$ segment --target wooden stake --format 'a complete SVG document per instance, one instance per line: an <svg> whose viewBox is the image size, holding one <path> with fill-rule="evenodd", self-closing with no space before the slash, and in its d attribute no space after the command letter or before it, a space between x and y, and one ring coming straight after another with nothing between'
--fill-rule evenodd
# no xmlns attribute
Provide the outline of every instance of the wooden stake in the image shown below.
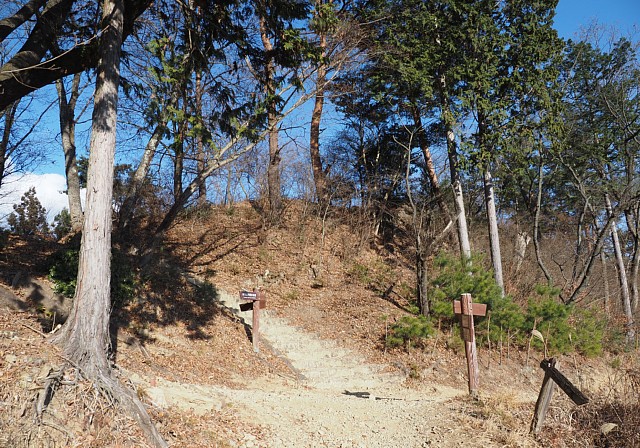
<svg viewBox="0 0 640 448"><path fill-rule="evenodd" d="M478 393L479 371L476 345L475 340L473 315L477 315L482 316L486 315L486 304L473 304L471 294L461 294L461 301L455 300L453 304L454 306L454 314L460 314L462 335L465 345L465 352L467 361L468 373L469 391L470 395L476 397Z"/></svg>
<svg viewBox="0 0 640 448"><path fill-rule="evenodd" d="M535 407L534 415L530 429L530 433L536 436L542 428L556 383L552 379L549 370L545 370L545 374L542 385ZM548 360L550 367L557 368L559 364L554 357Z"/></svg>

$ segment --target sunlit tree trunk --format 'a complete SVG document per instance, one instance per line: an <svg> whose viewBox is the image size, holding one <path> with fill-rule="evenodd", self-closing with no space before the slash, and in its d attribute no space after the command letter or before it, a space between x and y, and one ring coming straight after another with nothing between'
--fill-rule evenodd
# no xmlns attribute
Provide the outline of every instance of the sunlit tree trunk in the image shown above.
<svg viewBox="0 0 640 448"><path fill-rule="evenodd" d="M204 172L206 165L206 158L202 132L198 131L196 134L196 141L197 149L196 147L197 168L199 175ZM196 84L195 88L196 104L196 120L202 120L202 101L204 90L202 83L202 73L199 71L196 75ZM203 207L207 202L207 186L206 182L202 182L199 186L198 191L198 205Z"/></svg>
<svg viewBox="0 0 640 448"><path fill-rule="evenodd" d="M88 379L119 403L136 418L152 446L162 448L168 446L157 431L143 405L133 392L123 386L112 376L108 359L109 343L111 256L112 209L119 72L123 25L123 0L105 0L103 6L103 32L101 36L101 58L97 72L89 158L86 209L81 243L76 290L70 315L63 327L53 341L62 346L64 357Z"/></svg>
<svg viewBox="0 0 640 448"><path fill-rule="evenodd" d="M1 112L0 118L4 117L4 127L2 133L2 139L0 142L0 186L2 186L6 174L5 172L7 165L9 154L9 146L11 137L11 133L19 101L16 101Z"/></svg>
<svg viewBox="0 0 640 448"><path fill-rule="evenodd" d="M312 169L317 200L321 204L328 204L327 183L326 174L323 167L320 152L320 129L325 97L325 88L327 69L325 62L321 62L317 69L316 88L316 93L310 128L310 158ZM326 36L323 32L320 36L319 44L322 60L326 57L327 40Z"/></svg>
<svg viewBox="0 0 640 448"><path fill-rule="evenodd" d="M445 216L446 219L449 219L450 215L449 207L445 201L444 196L442 192L430 149L425 137L425 131L422 123L422 119L418 107L414 105L411 108L411 112L418 135L418 141L425 163L425 171L438 206Z"/></svg>
<svg viewBox="0 0 640 448"><path fill-rule="evenodd" d="M269 38L267 29L266 18L261 16L259 20L260 32L261 38L265 52L269 55L264 67L264 86L267 97L267 124L269 131L268 136L269 158L267 170L267 180L269 211L271 220L276 220L282 209L281 179L280 172L281 159L279 143L279 121L275 99L276 92L275 69L275 63L271 55L274 50L273 45Z"/></svg>
<svg viewBox="0 0 640 448"><path fill-rule="evenodd" d="M110 370L107 358L109 346L110 287L112 208L115 146L120 56L121 51L123 0L105 1L104 20L109 24L102 35L103 51L97 74L89 158L87 192L87 209L82 237L76 290L70 315L56 340L62 344L65 356L91 378L103 378Z"/></svg>
<svg viewBox="0 0 640 448"><path fill-rule="evenodd" d="M628 282L624 260L615 219L613 218L610 231L612 239L620 286L623 311L626 319L626 339L627 343L632 343L635 338L635 327ZM605 203L608 215L611 217L613 212L609 195L605 193Z"/></svg>
<svg viewBox="0 0 640 448"><path fill-rule="evenodd" d="M76 74L73 78L70 97L67 101L67 94L63 80L57 80L56 85L58 94L59 106L59 114L62 144L65 160L65 172L67 184L67 191L72 230L76 232L82 231L83 215L81 202L80 185L77 163L75 139L75 107L79 93L79 89L81 74Z"/></svg>
<svg viewBox="0 0 640 448"><path fill-rule="evenodd" d="M640 222L640 204L636 203L632 208L625 211L625 214L627 227L633 239L633 253L630 268L630 282L632 309L635 312L638 308L638 303L640 299L639 294L639 288L640 254L640 235L639 228Z"/></svg>
<svg viewBox="0 0 640 448"><path fill-rule="evenodd" d="M453 121L451 112L445 103L443 111L451 177L451 184L454 196L455 214L455 218L461 256L464 261L469 262L471 258L471 250L462 185L460 176L457 146L453 129Z"/></svg>
<svg viewBox="0 0 640 448"><path fill-rule="evenodd" d="M504 285L501 254L495 200L494 187L492 177L489 169L487 166L484 171L484 190L486 211L488 220L489 233L490 251L496 284L500 287L502 296L504 296Z"/></svg>

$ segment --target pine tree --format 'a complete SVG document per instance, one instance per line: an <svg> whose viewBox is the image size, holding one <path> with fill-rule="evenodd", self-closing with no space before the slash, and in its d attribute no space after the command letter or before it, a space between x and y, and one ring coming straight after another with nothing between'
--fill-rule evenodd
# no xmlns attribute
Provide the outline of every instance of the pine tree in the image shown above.
<svg viewBox="0 0 640 448"><path fill-rule="evenodd" d="M47 221L47 212L40 202L36 195L35 187L31 187L27 192L22 195L20 204L13 204L14 211L8 216L7 221L12 232L19 235L33 235L44 236L49 234L49 227Z"/></svg>
<svg viewBox="0 0 640 448"><path fill-rule="evenodd" d="M71 214L67 208L63 208L54 218L53 225L54 223L53 233L58 240L69 234L72 230L72 218Z"/></svg>

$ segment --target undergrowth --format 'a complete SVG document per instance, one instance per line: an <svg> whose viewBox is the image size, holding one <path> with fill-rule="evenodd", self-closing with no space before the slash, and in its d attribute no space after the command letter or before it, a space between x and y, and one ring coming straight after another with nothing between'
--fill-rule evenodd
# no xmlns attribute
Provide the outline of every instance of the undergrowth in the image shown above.
<svg viewBox="0 0 640 448"><path fill-rule="evenodd" d="M487 304L488 316L475 316L475 332L479 343L506 341L522 348L529 344L549 356L578 352L586 356L596 356L602 353L605 324L604 319L592 311L564 304L558 300L558 290L544 286L537 286L535 295L520 303L508 296L503 296L493 277L492 271L486 268L481 257L474 256L468 264L447 254L439 254L434 261L434 274L429 288L430 319L412 316L400 319L392 328L386 338L387 347L403 346L407 348L418 345L430 335L436 325L446 331L459 325L459 317L453 314L453 299L459 299L463 293L470 293L474 302ZM350 274L362 283L377 284L372 278L370 270L355 264ZM543 335L541 339L531 337L533 329Z"/></svg>
<svg viewBox="0 0 640 448"><path fill-rule="evenodd" d="M554 440L554 446L572 448L594 447L599 448L640 448L640 373L637 362L634 368L617 368L610 376L607 382L600 390L587 392L591 400L586 406L574 407L569 411L564 408L557 407L552 409L547 427L541 432L540 441L543 445L548 445Z"/></svg>
<svg viewBox="0 0 640 448"><path fill-rule="evenodd" d="M73 298L76 287L80 248L76 244L72 244L53 254L50 260L49 277L53 283L55 292L69 298ZM112 250L111 273L111 295L112 305L114 309L120 309L134 298L136 289L139 283L135 270L129 258L122 252L114 248Z"/></svg>

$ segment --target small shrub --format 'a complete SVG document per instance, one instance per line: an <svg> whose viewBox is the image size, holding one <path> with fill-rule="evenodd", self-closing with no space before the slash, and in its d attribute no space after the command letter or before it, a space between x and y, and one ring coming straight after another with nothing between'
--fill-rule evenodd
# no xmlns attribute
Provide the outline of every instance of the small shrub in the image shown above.
<svg viewBox="0 0 640 448"><path fill-rule="evenodd" d="M546 340L547 348L551 354L566 353L576 350L587 356L595 356L602 352L605 322L592 312L563 304L557 300L559 290L542 284L536 287L536 297L529 299L526 311L510 297L502 297L490 270L484 269L481 258L473 257L470 265L446 254L439 254L434 261L435 276L431 283L430 295L432 316L447 326L458 325L458 320L454 319L452 301L459 298L464 293L471 293L474 303L486 303L491 315L488 334L485 318L476 317L475 322L476 335L481 342L489 337L494 341L510 336L517 335L516 344L524 344L533 329L540 331ZM542 341L535 339L532 343L535 348L544 349Z"/></svg>
<svg viewBox="0 0 640 448"><path fill-rule="evenodd" d="M59 240L70 233L72 229L71 216L69 211L67 208L63 208L54 218L54 226L53 233L56 239Z"/></svg>
<svg viewBox="0 0 640 448"><path fill-rule="evenodd" d="M447 338L446 343L446 348L454 352L455 354L459 354L464 353L465 348L464 343L459 331L455 331L451 336Z"/></svg>
<svg viewBox="0 0 640 448"><path fill-rule="evenodd" d="M111 273L111 301L113 309L118 309L122 307L134 297L138 283L136 274L127 256L116 249L112 250ZM79 260L79 249L75 247L71 247L55 253L52 257L50 262L49 277L54 284L54 291L67 297L72 298L75 293Z"/></svg>
<svg viewBox="0 0 640 448"><path fill-rule="evenodd" d="M358 263L354 262L351 267L347 272L348 276L355 281L365 286L369 285L371 281L370 272L368 267L363 264Z"/></svg>
<svg viewBox="0 0 640 448"><path fill-rule="evenodd" d="M6 229L0 228L0 249L2 249L7 246L9 239L9 233Z"/></svg>
<svg viewBox="0 0 640 448"><path fill-rule="evenodd" d="M598 314L591 310L586 310L574 307L572 315L573 319L572 326L574 330L573 342L575 349L584 355L590 357L594 357L600 355L603 350L603 345L605 322Z"/></svg>
<svg viewBox="0 0 640 448"><path fill-rule="evenodd" d="M545 298L540 300L532 299L529 302L526 319L526 333L529 334L534 328L541 332L544 337L550 354L567 353L572 351L571 336L571 327L568 321L571 312L571 308L553 299ZM532 345L540 349L544 348L542 342L534 338Z"/></svg>
<svg viewBox="0 0 640 448"><path fill-rule="evenodd" d="M493 277L492 271L484 268L481 257L474 256L470 263L465 263L461 259L442 253L435 258L434 263L435 276L430 285L429 295L431 302L432 316L450 325L455 324L452 300L458 300L463 293L471 293L474 302L487 304L495 317L495 326L500 327L499 319L515 313L515 308L511 300L501 297L501 292ZM505 308L501 315L496 311Z"/></svg>
<svg viewBox="0 0 640 448"><path fill-rule="evenodd" d="M54 291L65 296L70 298L74 295L76 286L79 256L79 249L71 248L55 253L52 257L51 262L51 266L49 270L49 277L54 284Z"/></svg>
<svg viewBox="0 0 640 448"><path fill-rule="evenodd" d="M386 338L386 345L389 347L397 347L402 346L408 349L417 345L423 344L426 339L432 335L434 331L431 323L426 317L422 316L404 316L393 325L390 328Z"/></svg>

